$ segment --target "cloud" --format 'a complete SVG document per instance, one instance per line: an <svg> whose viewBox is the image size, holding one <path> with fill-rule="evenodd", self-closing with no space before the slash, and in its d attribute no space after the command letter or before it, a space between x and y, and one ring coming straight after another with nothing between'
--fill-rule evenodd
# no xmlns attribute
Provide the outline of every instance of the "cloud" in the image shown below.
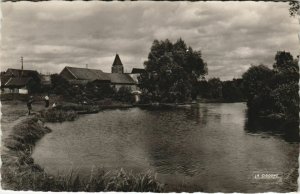
<svg viewBox="0 0 300 194"><path fill-rule="evenodd" d="M0 57L2 71L9 67L20 67L20 56L24 56L25 68L34 68L44 72L60 72L65 65L84 67L86 63L91 68L99 68L109 73L116 52L119 53L127 71L134 67L143 67L143 63L147 58L153 39L169 39L174 42L180 37L195 50L201 50L204 60L208 63L209 77L221 77L221 79L229 79L240 76L246 71L250 64L258 64L262 63L271 66L277 50L283 50L290 51L295 57L299 51L297 34L299 30L298 20L289 16L288 3L262 2L99 2L95 1L85 2L56 2L50 1L37 3L25 2L12 3L8 2L2 3L3 16L2 27L2 40Z"/></svg>

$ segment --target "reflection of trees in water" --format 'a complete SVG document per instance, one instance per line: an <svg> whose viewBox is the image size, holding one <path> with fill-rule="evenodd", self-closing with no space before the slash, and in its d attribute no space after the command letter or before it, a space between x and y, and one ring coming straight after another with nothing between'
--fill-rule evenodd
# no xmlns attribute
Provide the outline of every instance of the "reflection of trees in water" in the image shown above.
<svg viewBox="0 0 300 194"><path fill-rule="evenodd" d="M220 122L221 120L221 114L219 113L215 113L211 112L208 106L200 106L197 104L198 105L193 105L190 107L185 109L185 117L187 120L191 120L196 122L198 124L205 125L209 122L208 121L213 119L215 123L216 122Z"/></svg>
<svg viewBox="0 0 300 194"><path fill-rule="evenodd" d="M186 119L185 109L175 111L161 112L153 118L153 125L149 127L146 133L145 143L149 156L149 160L152 166L156 168L157 172L164 174L182 174L186 176L192 176L196 174L201 165L199 159L199 154L193 146L195 145L191 140L195 131L195 125ZM198 115L197 111L193 112L194 116Z"/></svg>
<svg viewBox="0 0 300 194"><path fill-rule="evenodd" d="M281 138L282 139L288 142L293 143L299 142L300 138L299 137L299 129L298 124L294 124L284 125L280 123L263 119L261 119L249 114L247 114L247 118L245 122L245 126L244 128L247 133L254 134L266 134Z"/></svg>

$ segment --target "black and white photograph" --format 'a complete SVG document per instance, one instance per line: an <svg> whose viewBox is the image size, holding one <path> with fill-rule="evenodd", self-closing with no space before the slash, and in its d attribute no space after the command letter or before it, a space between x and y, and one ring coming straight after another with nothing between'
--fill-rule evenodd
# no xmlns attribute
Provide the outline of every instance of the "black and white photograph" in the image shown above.
<svg viewBox="0 0 300 194"><path fill-rule="evenodd" d="M286 193L298 191L299 161L299 107L300 3L296 1L58 1L0 1L1 13L0 42L1 90L1 189L5 191L80 192L141 192L164 193L174 192L227 193L260 193L267 192Z"/></svg>

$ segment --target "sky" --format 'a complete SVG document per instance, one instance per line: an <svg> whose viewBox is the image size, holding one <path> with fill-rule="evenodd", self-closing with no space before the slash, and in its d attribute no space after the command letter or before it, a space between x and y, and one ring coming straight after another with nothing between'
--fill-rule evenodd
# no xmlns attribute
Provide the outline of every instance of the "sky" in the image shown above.
<svg viewBox="0 0 300 194"><path fill-rule="evenodd" d="M126 72L130 72L133 67L142 68L147 57L154 39L163 40L168 39L174 42L180 38L195 50L201 50L202 56L208 67L208 77L219 77L223 80L238 78L252 65L264 64L271 67L274 62L274 57L277 51L281 50L290 51L295 57L300 54L298 34L300 30L300 25L297 17L289 17L289 3L263 2L118 2L64 2L52 1L48 2L8 2L2 3L1 50L0 54L1 72L9 68L21 68L20 56L24 56L24 69L35 69L42 73L59 73L65 66L86 67L87 63L89 68L99 69L109 73L116 53L118 53L123 63Z"/></svg>

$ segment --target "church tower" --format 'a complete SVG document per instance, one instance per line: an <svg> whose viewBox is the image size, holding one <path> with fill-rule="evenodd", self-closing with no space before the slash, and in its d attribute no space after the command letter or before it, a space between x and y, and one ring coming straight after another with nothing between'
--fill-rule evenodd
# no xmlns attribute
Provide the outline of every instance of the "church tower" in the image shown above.
<svg viewBox="0 0 300 194"><path fill-rule="evenodd" d="M112 65L112 73L124 73L124 70L123 65L118 54L116 54L114 61Z"/></svg>

